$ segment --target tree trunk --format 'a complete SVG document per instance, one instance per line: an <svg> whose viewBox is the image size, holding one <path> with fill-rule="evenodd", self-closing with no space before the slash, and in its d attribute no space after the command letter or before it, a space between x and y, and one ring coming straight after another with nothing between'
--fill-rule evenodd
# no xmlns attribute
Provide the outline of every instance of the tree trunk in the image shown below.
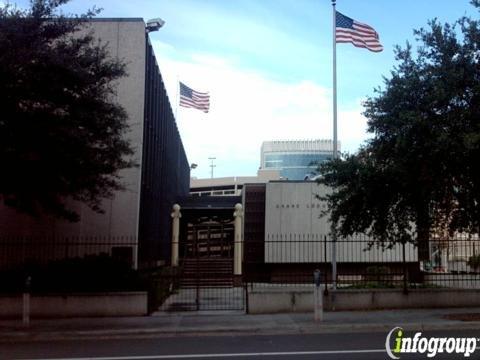
<svg viewBox="0 0 480 360"><path fill-rule="evenodd" d="M418 258L421 261L429 261L430 259L429 243L430 237L431 223L429 214L428 209L423 209L418 212L417 221L417 236Z"/></svg>

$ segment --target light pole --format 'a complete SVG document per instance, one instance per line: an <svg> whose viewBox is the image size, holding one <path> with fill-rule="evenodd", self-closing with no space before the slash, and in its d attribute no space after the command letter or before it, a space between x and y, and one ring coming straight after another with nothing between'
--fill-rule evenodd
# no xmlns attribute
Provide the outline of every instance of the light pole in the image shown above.
<svg viewBox="0 0 480 360"><path fill-rule="evenodd" d="M192 171L196 169L198 166L196 163L192 163L190 166L190 178L193 178L192 173Z"/></svg>
<svg viewBox="0 0 480 360"><path fill-rule="evenodd" d="M211 161L210 168L211 166L211 177L213 180L214 171L214 167L215 169L216 165L214 165L214 160L216 160L216 157L211 157L207 158Z"/></svg>

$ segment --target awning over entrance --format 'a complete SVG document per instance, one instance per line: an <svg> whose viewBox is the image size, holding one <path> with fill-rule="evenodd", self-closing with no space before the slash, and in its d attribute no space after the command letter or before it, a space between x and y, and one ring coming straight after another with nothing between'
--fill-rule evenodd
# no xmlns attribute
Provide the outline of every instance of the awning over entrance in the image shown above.
<svg viewBox="0 0 480 360"><path fill-rule="evenodd" d="M197 210L206 209L204 210L213 209L234 209L236 203L242 203L242 196L190 196L183 198L179 199L178 203L179 203L182 209Z"/></svg>

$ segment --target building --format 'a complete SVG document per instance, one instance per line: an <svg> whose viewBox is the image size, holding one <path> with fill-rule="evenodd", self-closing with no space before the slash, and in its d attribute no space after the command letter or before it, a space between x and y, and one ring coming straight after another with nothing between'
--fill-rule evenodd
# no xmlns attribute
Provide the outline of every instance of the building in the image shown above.
<svg viewBox="0 0 480 360"><path fill-rule="evenodd" d="M310 178L314 175L319 164L331 158L333 151L333 142L330 140L283 140L279 141L263 141L261 148L261 161L260 170L272 169L280 171L280 176L285 179L292 180L303 180ZM340 153L340 143L338 143L338 150Z"/></svg>
<svg viewBox="0 0 480 360"><path fill-rule="evenodd" d="M132 143L135 152L133 157L140 166L121 171L119 175L126 189L103 201L104 214L100 214L80 203L70 202L71 206L81 215L79 223L70 223L45 216L34 218L16 212L10 208L0 206L1 245L5 251L0 251L0 266L14 266L26 261L46 261L63 257L80 256L102 252L125 258L135 267L158 265L170 258L171 219L170 212L177 198L188 195L190 170L185 152L166 91L144 23L142 18L115 18L111 19L93 19L86 30L92 30L94 36L106 44L110 55L125 60L128 76L118 82L116 100L126 109L130 130L127 135Z"/></svg>
<svg viewBox="0 0 480 360"><path fill-rule="evenodd" d="M205 178L203 179L191 178L190 183L190 194L193 196L241 196L244 184L249 183L266 183L273 180L280 180L280 175L278 170L272 170L269 169L265 170L258 170L257 176L219 177L221 178Z"/></svg>
<svg viewBox="0 0 480 360"><path fill-rule="evenodd" d="M328 216L321 216L327 209L326 202L320 199L330 191L327 187L311 181L272 181L265 184L245 184L243 196L244 218L244 271L254 277L246 281L256 281L261 280L267 282L298 280L302 274L306 274L306 279L311 281L311 275L316 268L321 268L323 274L331 276L332 246L330 231L331 225ZM398 272L402 269L404 260L411 274L418 274L419 260L413 244L407 244L404 250L399 244L387 249L376 247L368 248L368 239L361 233L349 239L342 238L337 241L336 257L339 278L352 280L352 274L365 275L367 268L373 266L385 266Z"/></svg>

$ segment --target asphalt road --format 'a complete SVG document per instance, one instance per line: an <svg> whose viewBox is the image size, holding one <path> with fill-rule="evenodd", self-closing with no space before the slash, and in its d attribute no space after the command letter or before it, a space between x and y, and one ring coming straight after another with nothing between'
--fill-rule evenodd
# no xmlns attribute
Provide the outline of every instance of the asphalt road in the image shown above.
<svg viewBox="0 0 480 360"><path fill-rule="evenodd" d="M82 340L63 340L44 342L25 342L0 344L0 359L109 359L114 360L135 359L139 360L162 359L227 359L231 360L240 359L348 359L389 359L385 349L386 333L346 333L340 334L268 335L218 336L134 338ZM471 337L480 337L480 332L466 331L448 332L425 332L424 336ZM412 356L401 355L401 359L427 359L426 354L418 355ZM448 358L457 359L464 358L463 355L434 357L442 359ZM480 358L480 348L469 358L474 359Z"/></svg>

